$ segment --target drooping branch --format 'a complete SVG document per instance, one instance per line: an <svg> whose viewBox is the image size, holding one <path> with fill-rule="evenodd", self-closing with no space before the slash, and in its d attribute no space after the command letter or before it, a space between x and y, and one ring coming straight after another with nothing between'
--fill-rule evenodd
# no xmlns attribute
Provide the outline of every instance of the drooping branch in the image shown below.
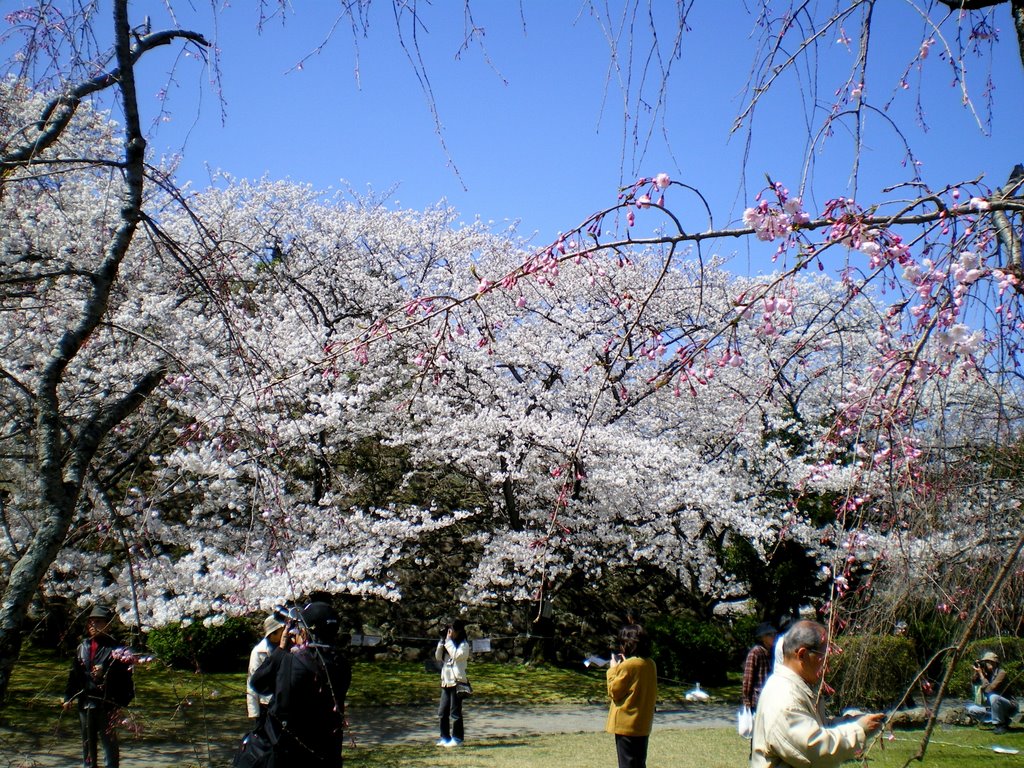
<svg viewBox="0 0 1024 768"><path fill-rule="evenodd" d="M923 760L932 733L935 727L942 698L947 689L957 663L962 657L980 622L983 615L990 610L993 601L999 593L1009 575L1013 572L1015 564L1024 546L1024 532L1018 538L999 571L992 580L987 591L975 608L973 614L961 633L959 640L947 657L945 663L945 670L936 695L935 704L932 708L917 752L905 762L903 768L907 768L911 762Z"/></svg>
<svg viewBox="0 0 1024 768"><path fill-rule="evenodd" d="M1005 4L1008 0L937 0L940 4L956 11L971 11L982 10ZM1009 0L1010 11L1014 24L1017 36L1020 59L1024 67L1024 0Z"/></svg>
<svg viewBox="0 0 1024 768"><path fill-rule="evenodd" d="M592 257L600 253L633 248L672 247L709 241L746 238L758 233L752 226L689 232L678 229L675 233L643 238L630 237L613 241L584 243L582 234L599 228L602 221L617 209L630 207L635 201L628 200L612 208L594 214L572 231L560 237L559 242L568 242L574 237L580 237L579 247L563 250L555 256L556 246L541 248L535 255L506 274L482 281L477 292L465 296L442 295L417 297L416 304L429 309L420 314L410 310L409 304L398 308L392 314L379 318L370 329L345 343L338 343L330 354L306 367L292 371L276 381L275 386L333 361L350 353L353 348L368 345L446 316L458 307L478 301L481 296L502 289L530 275L536 266L536 261L546 254L557 263L567 263ZM932 225L961 218L990 216L1003 212L1024 213L1024 196L1019 195L1019 187L1013 187L1017 191L1007 195L1005 189L987 198L974 198L967 202L947 206L937 195L928 195L907 203L897 212L890 215L866 214L857 218L856 224L861 231L886 230L894 227ZM822 216L802 223L794 231L804 233L827 230L840 223L836 218ZM811 259L805 257L786 274L794 273L806 268ZM667 208L647 202L644 207L671 215ZM927 204L935 205L933 209L917 213L912 211ZM402 320L396 324L391 324L398 316Z"/></svg>

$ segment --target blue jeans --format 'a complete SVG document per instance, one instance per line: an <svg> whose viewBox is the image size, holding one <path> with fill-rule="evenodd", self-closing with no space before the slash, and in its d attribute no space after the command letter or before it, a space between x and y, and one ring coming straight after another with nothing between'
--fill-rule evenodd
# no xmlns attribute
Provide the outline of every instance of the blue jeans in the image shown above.
<svg viewBox="0 0 1024 768"><path fill-rule="evenodd" d="M463 700L457 696L455 687L441 687L441 693L440 704L438 713L440 722L440 737L445 740L453 739L464 740L464 724L462 710Z"/></svg>
<svg viewBox="0 0 1024 768"><path fill-rule="evenodd" d="M79 709L83 749L83 765L87 768L98 768L98 743L102 743L105 768L119 768L119 748L116 727L116 709L100 705Z"/></svg>
<svg viewBox="0 0 1024 768"><path fill-rule="evenodd" d="M988 718L990 722L997 726L1008 726L1012 717L1020 710L1018 704L1014 701L995 693L990 693L988 697L989 706L985 707L975 704L966 705L965 710L971 716L979 719Z"/></svg>

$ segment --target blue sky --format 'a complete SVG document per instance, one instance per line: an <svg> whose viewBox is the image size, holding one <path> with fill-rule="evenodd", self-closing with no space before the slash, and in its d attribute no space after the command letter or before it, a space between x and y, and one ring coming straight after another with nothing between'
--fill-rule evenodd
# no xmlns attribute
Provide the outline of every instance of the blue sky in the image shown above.
<svg viewBox="0 0 1024 768"><path fill-rule="evenodd" d="M448 152L441 145L423 89L397 38L391 4L382 0L371 7L369 37L358 39L358 55L346 20L328 33L337 16L336 3L318 0L281 19L268 19L259 33L254 3L239 2L221 12L215 29L208 15L179 15L179 22L215 38L220 52L224 117L207 69L167 48L143 63L144 101L161 87L172 64L177 64L167 105L170 120L161 122L150 146L184 155L179 177L205 187L210 167L245 177L289 178L323 188L371 189L403 207L422 208L445 198L466 220L521 221L520 232L544 243L614 200L620 182L662 171L701 190L712 204L718 227L736 221L767 173L795 189L807 155L805 122L799 106L808 82L789 79L759 109L742 194L744 134L729 136L729 127L742 106L742 90L754 58L753 22L740 0L698 0L683 39L683 56L674 62L666 119L656 124L651 147L640 161L628 141L623 149L623 96L616 82L608 82L609 47L584 4L562 0L514 2L480 0L471 6L476 24L484 29L483 50L475 44L456 57L464 37L463 3L441 1L421 8L424 26L417 35ZM918 89L900 90L897 80L921 44L923 25L909 3L888 3L872 49L880 58L866 91L876 105L895 97L890 112L917 151L925 179L934 186L984 175L992 185L1002 183L1013 164L1023 160L1024 80L1008 12L999 11L1000 40L993 69L995 104L991 137L979 130L951 83L950 68L935 54L926 59L920 91L929 131L914 126ZM908 177L895 136L880 118L868 124L860 198L872 201L881 187ZM817 158L812 209L848 189L851 141L839 131ZM818 72L826 98L856 54L830 38ZM696 199L672 192L691 230L708 226ZM982 109L987 60L970 58L968 79ZM674 3L659 3L658 31L666 46L674 32ZM167 22L162 2L137 2L137 14L148 6L156 29ZM303 59L327 39L320 53Z"/></svg>

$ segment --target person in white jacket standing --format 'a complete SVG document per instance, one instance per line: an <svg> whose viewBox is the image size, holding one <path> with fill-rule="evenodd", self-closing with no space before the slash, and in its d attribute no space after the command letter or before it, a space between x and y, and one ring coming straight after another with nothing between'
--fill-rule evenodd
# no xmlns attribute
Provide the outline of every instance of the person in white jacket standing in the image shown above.
<svg viewBox="0 0 1024 768"><path fill-rule="evenodd" d="M265 715L270 696L262 697L254 691L250 684L252 676L279 643L281 634L284 629L284 624L271 614L263 620L264 637L251 650L248 667L247 684L247 714L250 719L258 720Z"/></svg>
<svg viewBox="0 0 1024 768"><path fill-rule="evenodd" d="M439 709L440 735L437 746L454 747L462 743L464 736L463 699L457 693L457 683L468 683L467 666L470 654L470 648L466 635L466 622L458 618L447 627L435 650L435 659L441 664L440 673L441 696Z"/></svg>
<svg viewBox="0 0 1024 768"><path fill-rule="evenodd" d="M786 765L795 768L832 768L855 757L866 745L867 735L881 728L885 717L884 713L866 714L856 720L828 727L824 725L818 698L818 689L822 679L828 643L826 627L816 622L799 620L786 632L783 651L783 665L772 672L761 692L754 720L750 768L779 768Z"/></svg>

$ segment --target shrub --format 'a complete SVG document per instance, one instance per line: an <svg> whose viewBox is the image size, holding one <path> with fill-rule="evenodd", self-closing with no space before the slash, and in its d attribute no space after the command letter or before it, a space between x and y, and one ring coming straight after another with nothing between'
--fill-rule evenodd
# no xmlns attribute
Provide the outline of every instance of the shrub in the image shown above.
<svg viewBox="0 0 1024 768"><path fill-rule="evenodd" d="M758 640L754 635L756 628L763 622L756 614L747 614L737 617L733 622L730 635L730 666L741 668L749 651Z"/></svg>
<svg viewBox="0 0 1024 768"><path fill-rule="evenodd" d="M246 671L249 653L261 635L252 620L241 618L229 618L219 625L205 625L201 622L171 625L150 631L147 640L147 645L161 661L175 668L201 671L208 673Z"/></svg>
<svg viewBox="0 0 1024 768"><path fill-rule="evenodd" d="M683 683L699 682L709 687L726 684L726 674L729 668L730 644L725 631L717 625L684 616L671 617L659 617L649 622L646 627L651 636L654 660L658 666L659 676Z"/></svg>
<svg viewBox="0 0 1024 768"><path fill-rule="evenodd" d="M838 637L837 644L843 651L829 655L829 682L836 690L837 701L841 707L855 705L859 707L886 708L898 703L917 675L918 669L913 642L909 638L889 635L853 635Z"/></svg>

